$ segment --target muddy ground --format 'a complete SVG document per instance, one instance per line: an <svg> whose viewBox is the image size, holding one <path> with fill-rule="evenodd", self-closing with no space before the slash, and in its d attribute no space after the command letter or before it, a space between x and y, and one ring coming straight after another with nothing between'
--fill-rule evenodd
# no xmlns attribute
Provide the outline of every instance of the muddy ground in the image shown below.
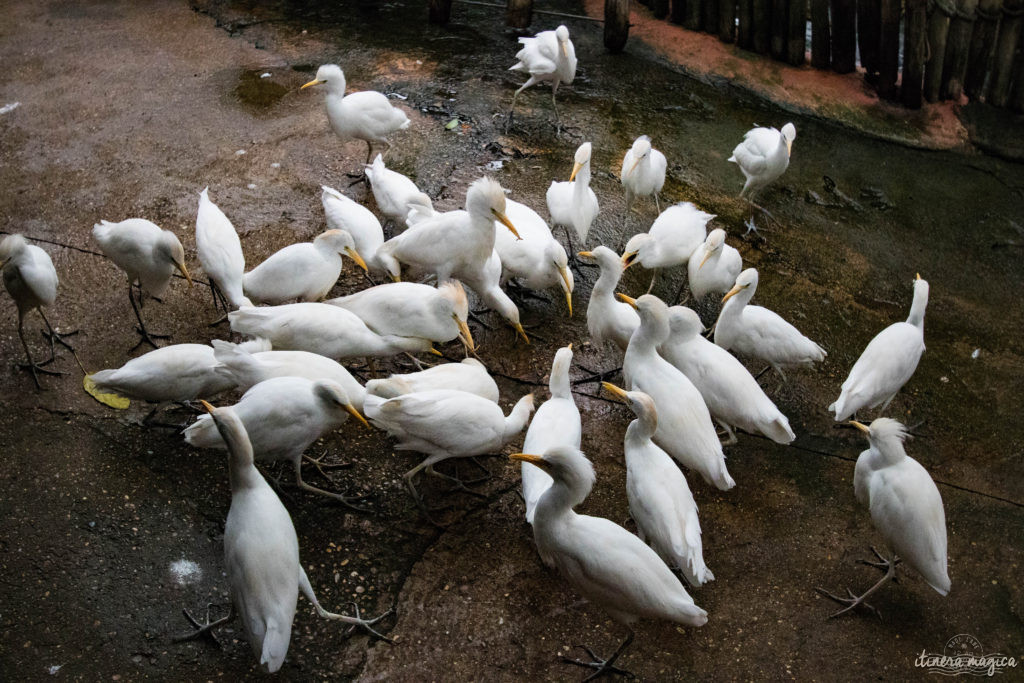
<svg viewBox="0 0 1024 683"><path fill-rule="evenodd" d="M646 201L624 222L616 168L633 137L648 132L671 161L665 201L693 200L711 212L762 279L755 301L779 311L830 352L820 369L761 379L799 435L789 448L746 435L726 451L737 488L725 494L689 477L701 511L706 560L717 580L692 593L711 618L700 630L645 622L622 664L645 680L910 678L921 650L940 652L953 634L973 633L988 651L1022 654L1021 539L1024 535L1019 389L1024 386L1022 168L978 153L925 152L870 140L819 121L798 119L793 164L765 201L783 225L742 240L741 175L726 159L746 128L789 120L770 104L703 86L644 56L604 54L598 23L568 20L581 62L577 81L558 97L568 134L556 138L546 89L526 91L516 127L505 135L503 114L521 78L506 71L517 44L495 9L459 4L447 29L426 25L423 3L166 3L2 3L0 104L21 103L0 117L0 228L37 239L55 261L63 286L49 317L62 329L78 328L77 353L90 371L125 363L135 342L122 274L96 253L89 231L98 219L148 218L180 235L194 270L194 211L203 186L236 224L249 263L324 229L318 186L346 187L366 152L361 143L340 144L328 129L320 95L297 89L321 62L342 63L352 89L374 88L399 95L414 124L397 138L388 163L413 178L445 208L460 207L467 184L487 171L543 215L547 183L569 174L573 149L585 138L595 143L594 188L603 206L590 240L619 247L625 235L648 226L656 211ZM169 639L188 628L179 610L227 609L221 538L230 496L223 453L191 450L174 430L141 428L145 405L116 413L85 395L74 360L62 352L41 393L15 365L21 358L12 303L0 295L0 441L5 462L0 471L0 669L5 679L206 680L254 675L254 659L236 629L223 632L223 650L205 641L175 646ZM397 610L383 625L394 645L347 633L300 601L289 657L280 675L286 679L443 680L574 679L581 673L555 658L579 642L609 653L625 633L599 609L585 603L538 560L516 491L518 469L491 457L485 500L445 494L444 485L423 481L427 498L452 504L444 533L425 522L399 481L418 456L394 451L381 433L348 426L316 447L352 467L334 471L333 487L366 493L374 514L358 514L297 491L287 499L311 580L328 609ZM884 325L907 316L915 271L931 282L925 358L888 413L915 427L909 449L939 481L947 515L952 593L944 599L908 572L874 600L882 619L864 613L827 621L833 606L812 588L863 589L875 580L874 570L854 563L880 540L852 495L853 461L865 443L850 430L836 429L826 408L865 343ZM576 317L568 319L560 295L519 301L533 344L525 346L491 314L473 328L484 360L499 377L504 406L543 386L555 348L574 341L578 377L617 366L618 357L588 345L583 314L595 273L583 268L577 276ZM583 447L597 465L598 484L581 511L626 521L621 439L631 415L588 384L576 386L584 421ZM186 343L224 336L207 291L176 280L164 299L145 308L153 328ZM646 288L646 275L631 270L622 287L635 295ZM336 293L364 286L348 267ZM656 291L671 299L681 282L674 273ZM373 209L373 196L357 184L345 190ZM35 317L30 324L33 349L44 352Z"/></svg>

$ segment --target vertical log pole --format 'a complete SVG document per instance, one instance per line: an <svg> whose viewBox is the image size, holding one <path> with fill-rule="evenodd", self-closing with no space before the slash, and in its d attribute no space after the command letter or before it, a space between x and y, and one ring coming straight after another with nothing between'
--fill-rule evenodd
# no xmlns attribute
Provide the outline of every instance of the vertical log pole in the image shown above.
<svg viewBox="0 0 1024 683"><path fill-rule="evenodd" d="M611 53L618 53L623 50L628 39L629 25L629 0L605 0L604 25L604 45Z"/></svg>
<svg viewBox="0 0 1024 683"><path fill-rule="evenodd" d="M443 25L448 23L450 19L452 0L429 0L429 12L428 17L430 23L439 24Z"/></svg>
<svg viewBox="0 0 1024 683"><path fill-rule="evenodd" d="M927 46L927 0L906 0L904 42L904 59L900 91L901 101L908 108L919 109L922 105L924 70Z"/></svg>
<svg viewBox="0 0 1024 683"><path fill-rule="evenodd" d="M718 34L719 10L719 0L703 0L702 6L703 10L702 15L702 30L708 33L714 34Z"/></svg>
<svg viewBox="0 0 1024 683"><path fill-rule="evenodd" d="M877 86L878 94L884 99L895 100L898 92L896 83L899 73L899 64L900 18L901 4L900 0L881 0L880 5L879 60L879 76Z"/></svg>
<svg viewBox="0 0 1024 683"><path fill-rule="evenodd" d="M528 28L532 22L533 0L507 0L506 9L506 24L511 27L518 28Z"/></svg>
<svg viewBox="0 0 1024 683"><path fill-rule="evenodd" d="M856 0L857 10L857 37L861 64L866 70L866 78L869 83L876 83L878 71L878 57L881 9L880 0Z"/></svg>
<svg viewBox="0 0 1024 683"><path fill-rule="evenodd" d="M735 41L736 31L737 5L737 0L718 0L719 4L719 9L718 36L721 41L727 43L731 43Z"/></svg>
<svg viewBox="0 0 1024 683"><path fill-rule="evenodd" d="M702 15L702 4L701 0L686 0L684 25L688 30L697 31L701 29Z"/></svg>
<svg viewBox="0 0 1024 683"><path fill-rule="evenodd" d="M768 54L770 47L771 25L771 0L752 0L752 24L753 36L752 41L753 49L756 53L763 54Z"/></svg>
<svg viewBox="0 0 1024 683"><path fill-rule="evenodd" d="M957 14L951 21L947 39L947 49L944 61L944 70L940 92L941 99L949 99L958 100L963 92L963 85L965 80L971 41L978 0L957 0Z"/></svg>
<svg viewBox="0 0 1024 683"><path fill-rule="evenodd" d="M973 100L979 100L984 93L985 80L991 66L997 36L998 24L1001 14L1001 0L980 0L976 10L978 18L975 23L972 38L964 89L968 96Z"/></svg>
<svg viewBox="0 0 1024 683"><path fill-rule="evenodd" d="M926 64L924 91L925 99L930 102L936 102L939 98L941 81L949 23L949 18L952 8L949 0L932 0L928 25L928 44L930 56Z"/></svg>
<svg viewBox="0 0 1024 683"><path fill-rule="evenodd" d="M820 69L829 69L831 64L831 37L829 13L829 0L811 0L811 17L812 29L811 52L811 63L813 67Z"/></svg>
<svg viewBox="0 0 1024 683"><path fill-rule="evenodd" d="M832 42L832 68L839 73L848 73L853 72L856 66L856 0L831 0Z"/></svg>
<svg viewBox="0 0 1024 683"><path fill-rule="evenodd" d="M742 48L749 50L753 49L754 36L753 17L753 0L738 0L737 11L738 24L737 33L737 45Z"/></svg>
<svg viewBox="0 0 1024 683"><path fill-rule="evenodd" d="M677 24L684 24L686 13L686 4L685 0L672 0L671 7L670 22Z"/></svg>
<svg viewBox="0 0 1024 683"><path fill-rule="evenodd" d="M789 0L788 13L786 51L786 62L795 66L803 65L806 58L806 44L807 0Z"/></svg>
<svg viewBox="0 0 1024 683"><path fill-rule="evenodd" d="M790 0L771 0L771 28L770 55L777 60L784 61L787 56L787 30L789 19L789 6ZM797 2L802 0L791 0Z"/></svg>
<svg viewBox="0 0 1024 683"><path fill-rule="evenodd" d="M659 19L664 19L668 16L669 10L669 0L655 0L652 4L652 9L654 18Z"/></svg>
<svg viewBox="0 0 1024 683"><path fill-rule="evenodd" d="M1024 8L1023 0L1004 0L1003 10L1004 14L1001 23L995 51L990 90L987 99L988 103L1001 107L1007 104L1015 54L1021 31L1022 18L1021 13Z"/></svg>

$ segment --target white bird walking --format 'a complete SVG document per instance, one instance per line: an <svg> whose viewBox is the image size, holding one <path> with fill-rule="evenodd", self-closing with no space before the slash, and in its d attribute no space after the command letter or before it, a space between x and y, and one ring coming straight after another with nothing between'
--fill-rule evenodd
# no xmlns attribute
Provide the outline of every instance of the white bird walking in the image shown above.
<svg viewBox="0 0 1024 683"><path fill-rule="evenodd" d="M723 229L717 228L708 233L706 240L690 255L688 263L688 280L690 291L695 301L700 304L708 294L724 295L732 288L742 269L742 258L739 251L725 242L726 233Z"/></svg>
<svg viewBox="0 0 1024 683"><path fill-rule="evenodd" d="M0 241L0 269L6 289L14 301L18 310L18 334L28 362L20 367L30 371L37 388L42 389L37 373L56 375L63 374L43 367L54 360L54 341L58 342L74 353L74 349L61 337L76 334L76 330L59 335L46 318L43 307L55 303L58 287L58 277L50 256L42 248L29 244L21 234L10 234ZM37 310L47 327L52 357L42 363L36 363L33 359L23 333L24 317L33 309Z"/></svg>
<svg viewBox="0 0 1024 683"><path fill-rule="evenodd" d="M342 230L350 234L354 243L354 250L364 259L369 273L379 276L385 274L385 269L377 257L377 251L384 242L383 229L378 219L372 212L339 191L327 186L322 186L321 200L329 230Z"/></svg>
<svg viewBox="0 0 1024 683"><path fill-rule="evenodd" d="M787 170L790 160L792 144L796 136L795 126L790 122L783 126L781 131L774 128L757 127L750 130L744 135L744 140L735 147L729 161L737 164L746 178L740 197L746 197L754 206L767 214L765 210L752 202L758 193L781 176ZM748 232L756 230L752 217L748 223Z"/></svg>
<svg viewBox="0 0 1024 683"><path fill-rule="evenodd" d="M410 209L410 201L419 206L422 201L421 195L429 201L429 197L422 193L413 181L402 174L386 168L382 155L378 154L375 158L372 165L367 167L366 171L376 203L380 211L389 219L396 222L400 226L407 225L406 219Z"/></svg>
<svg viewBox="0 0 1024 683"><path fill-rule="evenodd" d="M215 426L229 451L229 471L232 496L224 533L224 563L232 601L230 614L216 621L200 624L185 612L197 630L175 641L196 639L240 615L244 632L262 669L270 674L279 670L287 654L299 590L312 603L319 616L359 627L378 637L384 638L371 627L390 612L369 620L353 617L326 612L318 602L307 575L300 562L297 536L290 516L283 504L254 466L254 452L242 420L232 408L216 408L204 402Z"/></svg>
<svg viewBox="0 0 1024 683"><path fill-rule="evenodd" d="M577 514L573 509L585 500L595 481L593 466L579 450L561 445L543 454L512 454L511 459L540 467L553 478L553 483L542 496L537 506L533 523L534 539L541 558L547 566L557 568L567 582L589 601L601 607L616 621L628 629L628 636L612 656L603 662L587 650L594 660L589 662L562 657L563 661L595 669L591 678L607 673L623 673L613 665L634 638L632 624L640 618L662 619L689 626L701 626L707 623L707 613L696 605L677 577L653 550L637 537L607 519Z"/></svg>
<svg viewBox="0 0 1024 683"><path fill-rule="evenodd" d="M595 194L590 187L592 146L590 142L585 142L577 148L574 157L574 166L568 182L552 182L546 194L547 207L553 224L565 227L569 238L568 228L572 228L583 246L590 228L599 211L599 205ZM572 246L570 238L570 250Z"/></svg>
<svg viewBox="0 0 1024 683"><path fill-rule="evenodd" d="M635 234L627 242L621 257L626 268L638 262L645 269L654 271L648 293L652 290L659 271L664 268L669 268L686 264L693 254L705 240L707 223L716 216L705 212L689 202L682 202L667 208L656 219L648 232Z"/></svg>
<svg viewBox="0 0 1024 683"><path fill-rule="evenodd" d="M545 221L534 211L526 205L506 199L506 215L516 227L519 240L495 223L495 249L501 261L503 282L516 277L527 289L542 290L557 286L564 292L570 317L572 313L572 295L574 287L574 277L568 266L568 259L564 248L553 236Z"/></svg>
<svg viewBox="0 0 1024 683"><path fill-rule="evenodd" d="M410 122L405 112L393 106L384 94L374 91L361 91L345 96L346 80L341 68L333 63L319 66L314 80L306 83L300 89L326 84L325 98L329 123L333 131L344 141L352 138L366 141L368 148L366 163L370 161L374 143L384 144L391 148L387 137L396 131L409 128Z"/></svg>
<svg viewBox="0 0 1024 683"><path fill-rule="evenodd" d="M664 185L666 176L667 162L663 153L653 148L649 136L643 135L636 139L624 158L620 174L620 181L626 192L626 213L630 211L634 197L644 197L653 196L657 210L660 214L660 202L658 196Z"/></svg>
<svg viewBox="0 0 1024 683"><path fill-rule="evenodd" d="M329 300L325 303L343 308L357 315L371 330L379 335L390 335L426 339L438 343L445 343L459 338L471 353L475 350L473 338L467 323L468 313L468 300L463 286L457 280L449 280L436 287L424 284L405 282L390 283L368 288L353 294Z"/></svg>
<svg viewBox="0 0 1024 683"><path fill-rule="evenodd" d="M129 299L138 321L141 340L136 346L147 343L156 349L157 345L153 338L164 338L168 336L148 332L140 315L145 293L157 298L165 291L175 270L179 270L192 287L192 281L184 262L184 250L178 238L171 232L160 228L148 220L133 218L117 223L102 221L94 226L92 233L102 252L127 274L129 286ZM133 286L136 282L139 286L138 304Z"/></svg>
<svg viewBox="0 0 1024 683"><path fill-rule="evenodd" d="M549 380L550 399L540 406L530 423L524 442L523 451L527 453L544 453L557 446L568 446L579 450L581 442L582 428L580 414L572 394L569 376L573 355L571 344L556 351L552 365ZM552 479L544 470L527 462L521 464L522 489L527 523L533 523L536 507L541 496L551 485Z"/></svg>
<svg viewBox="0 0 1024 683"><path fill-rule="evenodd" d="M874 408L880 405L883 412L906 382L913 376L925 348L924 339L924 318L928 300L929 284L918 275L914 283L913 303L907 320L890 325L873 338L853 367L847 379L842 385L840 397L829 408L835 415L836 421L843 421L865 408Z"/></svg>
<svg viewBox="0 0 1024 683"><path fill-rule="evenodd" d="M692 586L699 586L715 578L704 562L698 509L684 475L669 455L651 441L657 428L658 416L653 399L641 391L628 392L607 382L601 382L604 388L630 407L638 417L627 428L624 443L624 452L627 470L626 486L630 515L636 523L639 537L650 545L666 563L678 567Z"/></svg>
<svg viewBox="0 0 1024 683"><path fill-rule="evenodd" d="M474 358L465 358L459 363L444 363L413 373L393 374L387 378L369 380L366 385L367 393L386 399L408 394L445 389L466 391L498 404L499 390L496 383L482 363Z"/></svg>
<svg viewBox="0 0 1024 683"><path fill-rule="evenodd" d="M345 254L366 272L367 266L360 254L356 251L353 237L345 230L328 230L316 236L313 241L289 245L273 254L244 276L243 284L245 293L256 302L274 305L294 300L305 301L319 301L329 293L339 278L343 267L341 254Z"/></svg>
<svg viewBox="0 0 1024 683"><path fill-rule="evenodd" d="M925 468L905 453L904 440L909 436L901 423L888 418L877 418L869 427L857 422L850 423L869 436L870 448L859 455L855 468L854 489L857 500L869 509L873 525L882 536L892 554L888 560L875 551L879 561L867 563L886 571L884 577L862 595L843 598L818 589L823 594L847 607L830 616L836 617L862 604L876 612L865 600L895 576L897 564L902 560L918 572L930 586L945 597L952 586L947 571L947 538L944 509L938 488Z"/></svg>
<svg viewBox="0 0 1024 683"><path fill-rule="evenodd" d="M748 304L755 293L759 279L757 270L749 267L738 276L735 284L722 300L723 307L715 327L714 342L723 348L768 363L785 381L785 375L782 368L792 366L810 366L817 362L823 361L827 354L820 346L799 332L795 327L767 308Z"/></svg>
<svg viewBox="0 0 1024 683"><path fill-rule="evenodd" d="M602 245L589 252L581 252L577 255L586 260L595 260L600 268L600 274L592 290L587 310L587 323L590 336L594 344L600 346L606 341L611 341L622 351L626 350L630 338L640 323L639 317L633 307L615 298L615 292L625 265L618 255L610 249Z"/></svg>
<svg viewBox="0 0 1024 683"><path fill-rule="evenodd" d="M539 82L550 82L552 89L552 104L556 118L557 126L560 132L560 120L555 97L560 84L571 84L574 80L577 64L574 46L569 36L569 31L563 24L552 31L543 31L532 37L519 37L519 43L523 46L516 55L517 63L508 69L529 73L529 78L514 94L509 114L509 123L511 123L517 97L525 89Z"/></svg>
<svg viewBox="0 0 1024 683"><path fill-rule="evenodd" d="M245 261L238 234L231 222L217 205L209 199L207 187L200 194L196 222L196 246L198 259L209 280L215 306L223 306L225 312L254 304L243 294L242 280L245 268Z"/></svg>
<svg viewBox="0 0 1024 683"><path fill-rule="evenodd" d="M637 309L641 323L630 339L623 362L623 376L625 384L631 391L641 391L651 396L659 413L654 441L680 463L700 474L704 480L722 490L729 490L736 484L727 471L721 443L718 438L707 407L697 388L683 373L659 355L657 350L669 337L668 309L662 301L652 295L646 295L634 300L622 294L618 296Z"/></svg>
<svg viewBox="0 0 1024 683"><path fill-rule="evenodd" d="M251 442L256 461L266 463L282 460L292 462L297 485L303 489L333 498L352 507L349 497L312 486L303 480L301 468L305 450L317 439L341 426L350 415L366 425L366 421L356 409L340 384L327 380L312 381L301 377L275 377L260 383L248 390L232 408L244 425ZM210 415L202 415L183 432L186 443L199 448L226 448L226 443Z"/></svg>
<svg viewBox="0 0 1024 683"><path fill-rule="evenodd" d="M735 428L756 434L760 433L780 444L790 444L795 438L788 420L762 390L756 380L732 354L701 336L704 328L697 313L688 308L675 306L668 309L670 336L659 348L660 354L690 379L701 394L712 416L729 434L728 445L737 443Z"/></svg>
<svg viewBox="0 0 1024 683"><path fill-rule="evenodd" d="M322 355L337 360L361 357L382 357L404 352L436 352L428 339L375 334L355 313L330 304L310 302L241 309L229 314L229 322L233 331L250 337L268 339L275 349L305 351Z"/></svg>

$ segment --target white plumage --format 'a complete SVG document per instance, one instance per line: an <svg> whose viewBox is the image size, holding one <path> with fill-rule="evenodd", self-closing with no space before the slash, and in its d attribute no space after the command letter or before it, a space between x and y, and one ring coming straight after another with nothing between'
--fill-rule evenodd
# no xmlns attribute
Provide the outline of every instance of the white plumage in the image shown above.
<svg viewBox="0 0 1024 683"><path fill-rule="evenodd" d="M795 437L787 419L763 391L755 379L739 361L727 351L705 339L701 334L704 328L698 315L689 308L675 306L668 309L670 336L659 348L660 354L689 378L701 394L713 418L726 429L730 436L729 444L736 443L735 427L751 433L761 433L779 444L789 444Z"/></svg>
<svg viewBox="0 0 1024 683"><path fill-rule="evenodd" d="M731 289L742 269L742 258L737 249L725 243L726 232L719 228L710 232L702 245L695 249L688 260L688 280L691 293L695 301L699 303L709 294L723 295Z"/></svg>
<svg viewBox="0 0 1024 683"><path fill-rule="evenodd" d="M653 148L649 136L643 135L636 139L624 158L620 174L620 181L626 192L626 208L628 212L635 197L644 197L653 196L656 202L656 206L660 213L660 206L658 195L663 188L666 176L667 162L663 153Z"/></svg>
<svg viewBox="0 0 1024 683"><path fill-rule="evenodd" d="M342 271L342 253L348 256L365 271L367 267L361 256L356 250L352 236L344 230L328 230L316 236L314 241L289 245L273 254L244 276L244 292L255 301L268 304L281 304L292 300L307 301L318 301L327 295L339 278Z"/></svg>
<svg viewBox="0 0 1024 683"><path fill-rule="evenodd" d="M385 399L393 398L402 395L442 389L465 391L497 403L499 399L499 391L496 383L482 363L474 358L465 358L459 363L444 363L418 372L402 374L394 374L387 378L369 380L366 385L366 392Z"/></svg>
<svg viewBox="0 0 1024 683"><path fill-rule="evenodd" d="M913 375L925 349L924 338L924 318L928 300L929 284L918 275L914 283L914 295L910 313L906 321L892 324L873 338L855 364L842 387L840 396L829 408L835 415L836 421L843 421L864 408L874 408L880 405L883 412L901 388Z"/></svg>
<svg viewBox="0 0 1024 683"><path fill-rule="evenodd" d="M658 216L647 233L634 234L628 241L623 252L623 258L627 267L635 262L647 269L654 270L678 266L687 263L691 256L705 240L707 223L716 216L705 212L689 202L682 202L669 207Z"/></svg>
<svg viewBox="0 0 1024 683"><path fill-rule="evenodd" d="M366 174L379 210L389 219L394 221L400 226L406 225L406 219L410 209L410 201L419 206L422 201L421 195L426 196L419 189L414 182L402 174L386 168L382 155L377 154L372 165L366 169Z"/></svg>
<svg viewBox="0 0 1024 683"><path fill-rule="evenodd" d="M214 296L220 295L232 309L253 305L251 301L244 296L242 283L245 266L245 261L238 234L231 222L217 205L209 199L207 187L200 194L196 222L196 238L197 258L215 290Z"/></svg>
<svg viewBox="0 0 1024 683"><path fill-rule="evenodd" d="M487 308L497 312L515 329L520 337L528 344L529 340L521 323L518 307L501 287L501 278L503 267L499 256L496 250L492 250L491 254L486 261L481 272L467 274L466 284L474 291Z"/></svg>
<svg viewBox="0 0 1024 683"><path fill-rule="evenodd" d="M625 351L633 333L640 323L640 319L633 307L616 299L615 292L625 266L622 260L610 249L602 245L589 252L580 252L579 257L596 261L600 269L600 274L592 290L587 310L587 323L590 336L595 345L599 346L606 341L612 341L621 351Z"/></svg>
<svg viewBox="0 0 1024 683"><path fill-rule="evenodd" d="M827 354L820 346L799 332L795 327L767 308L748 304L755 293L758 282L758 271L750 267L739 275L734 286L723 298L723 307L715 327L714 341L721 347L768 363L784 378L783 368L790 366L809 366L824 360Z"/></svg>
<svg viewBox="0 0 1024 683"><path fill-rule="evenodd" d="M571 344L556 351L552 365L549 380L550 398L540 406L530 423L524 442L523 451L527 453L544 453L557 446L569 446L578 450L581 443L582 428L580 414L572 394L569 375L573 356ZM551 486L552 478L540 468L524 461L521 466L521 474L526 520L532 525L537 504L541 496Z"/></svg>
<svg viewBox="0 0 1024 683"><path fill-rule="evenodd" d="M570 317L572 313L572 294L574 287L574 277L568 266L568 259L564 248L553 236L545 221L534 211L526 205L506 199L506 215L516 227L519 239L515 238L509 231L495 223L495 250L500 258L503 272L502 281L517 277L525 287L534 290L542 290L557 286L564 292Z"/></svg>
<svg viewBox="0 0 1024 683"><path fill-rule="evenodd" d="M724 455L707 407L698 390L686 376L658 354L657 348L669 337L669 329L667 308L661 300L651 295L644 295L634 302L640 317L640 325L631 337L623 362L623 378L629 390L645 392L654 400L658 413L657 430L653 440L683 465L697 472L709 483L725 491L736 485L726 468Z"/></svg>
<svg viewBox="0 0 1024 683"><path fill-rule="evenodd" d="M573 229L583 245L586 241L587 235L592 223L599 211L599 205L596 196L590 187L592 146L590 142L585 142L577 148L574 157L574 166L568 182L552 182L546 194L547 207L553 224Z"/></svg>
<svg viewBox="0 0 1024 683"><path fill-rule="evenodd" d="M372 212L339 191L327 186L322 186L321 199L329 230L342 230L350 234L354 243L354 250L364 259L369 273L382 276L386 271L377 258L377 251L384 241L383 231L380 222Z"/></svg>
<svg viewBox="0 0 1024 683"><path fill-rule="evenodd" d="M746 133L742 142L737 145L728 161L736 163L747 180L739 196L753 199L758 192L781 176L789 166L792 143L796 136L795 128L792 123L786 123L780 131L774 128L756 127Z"/></svg>
<svg viewBox="0 0 1024 683"><path fill-rule="evenodd" d="M569 31L563 24L552 31L543 31L532 37L519 37L519 43L523 46L516 54L517 63L508 70L527 72L530 78L514 93L510 114L514 110L517 96L525 89L539 82L550 82L552 89L552 104L558 117L555 95L560 84L571 84L574 79L577 65L574 46L569 37Z"/></svg>

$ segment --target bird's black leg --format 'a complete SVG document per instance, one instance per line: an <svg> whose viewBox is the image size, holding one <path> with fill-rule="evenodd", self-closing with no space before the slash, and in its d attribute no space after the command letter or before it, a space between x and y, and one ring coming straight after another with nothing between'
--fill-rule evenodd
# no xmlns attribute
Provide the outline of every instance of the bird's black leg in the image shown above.
<svg viewBox="0 0 1024 683"><path fill-rule="evenodd" d="M140 341L131 349L133 351L144 343L147 343L154 348L159 348L159 346L154 340L154 338L161 338L165 339L170 338L170 335L165 335L148 332L143 321L140 310L143 297L141 287L138 306L136 302L133 290L133 285L130 284L129 291L129 298L134 312L137 318L139 324L137 331L141 337Z"/></svg>
<svg viewBox="0 0 1024 683"><path fill-rule="evenodd" d="M55 357L55 342L60 344L70 351L83 373L86 373L85 369L77 355L76 350L68 343L63 338L79 334L79 330L74 330L59 334L49 322L41 308L38 308L39 312L49 331L43 333L44 337L49 341L51 353L51 362Z"/></svg>
<svg viewBox="0 0 1024 683"><path fill-rule="evenodd" d="M223 647L217 639L213 630L233 620L236 616L233 602L228 615L210 623L210 610L212 603L207 605L206 619L204 623L200 623L189 613L187 609L182 609L183 614L195 630L190 633L174 637L171 642L179 643L197 639L201 637L208 638L219 647Z"/></svg>
<svg viewBox="0 0 1024 683"><path fill-rule="evenodd" d="M887 571L884 576L863 594L859 596L854 595L852 591L848 589L846 598L835 595L821 588L815 588L818 593L840 604L845 605L844 608L830 615L829 618L835 618L853 610L859 606L863 606L880 617L878 610L866 602L867 598L871 596L887 583L896 579L896 568L900 561L895 555L891 560L887 560L872 547L873 552L882 561L876 562L861 560L862 563L879 568L883 568Z"/></svg>
<svg viewBox="0 0 1024 683"><path fill-rule="evenodd" d="M362 508L354 504L354 502L365 498L365 496L346 496L342 494L330 492L311 485L304 481L301 474L301 467L302 459L300 456L295 462L294 466L296 482L299 488L319 494L336 500L353 510L361 512L370 512L366 508Z"/></svg>
<svg viewBox="0 0 1024 683"><path fill-rule="evenodd" d="M628 636L609 659L602 660L588 647L584 645L577 645L580 649L584 650L591 659L591 661L580 660L571 658L560 654L561 661L596 670L583 680L590 681L606 674L616 674L631 679L636 678L631 672L614 666L614 664L620 656L632 642L634 638L634 631L630 627Z"/></svg>
<svg viewBox="0 0 1024 683"><path fill-rule="evenodd" d="M448 491L449 494L455 492L462 492L478 498L487 499L486 494L470 489L466 484L475 484L488 479L488 476L482 477L476 480L466 482L456 476L447 475L436 470L432 465L426 467L425 471L431 475L448 481L454 484L453 488Z"/></svg>
<svg viewBox="0 0 1024 683"><path fill-rule="evenodd" d="M25 364L19 364L19 368L28 370L32 373L33 379L38 389L42 390L42 386L39 381L38 373L46 374L55 376L64 374L62 372L47 370L33 360L23 333L23 316L19 311L18 332L28 362Z"/></svg>

